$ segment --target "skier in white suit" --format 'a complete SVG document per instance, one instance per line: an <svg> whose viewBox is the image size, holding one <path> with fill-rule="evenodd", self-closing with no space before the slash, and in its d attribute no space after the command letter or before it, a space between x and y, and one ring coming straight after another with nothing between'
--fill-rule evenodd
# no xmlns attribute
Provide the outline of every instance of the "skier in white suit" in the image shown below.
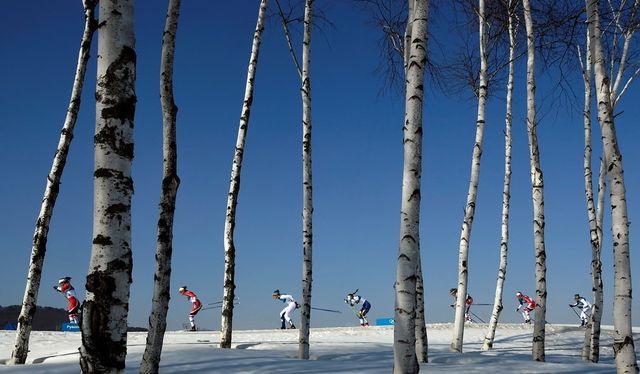
<svg viewBox="0 0 640 374"><path fill-rule="evenodd" d="M591 303L583 297L578 294L574 294L575 304L569 304L570 307L576 307L581 309L580 317L581 321L581 326L586 326L588 325L590 314L591 316L592 307Z"/></svg>
<svg viewBox="0 0 640 374"><path fill-rule="evenodd" d="M281 294L277 288L273 293L272 298L281 300L281 301L286 304L285 308L280 312L281 325L281 329L286 329L287 323L291 330L296 328L291 318L291 313L299 306L295 300L291 295L285 294Z"/></svg>

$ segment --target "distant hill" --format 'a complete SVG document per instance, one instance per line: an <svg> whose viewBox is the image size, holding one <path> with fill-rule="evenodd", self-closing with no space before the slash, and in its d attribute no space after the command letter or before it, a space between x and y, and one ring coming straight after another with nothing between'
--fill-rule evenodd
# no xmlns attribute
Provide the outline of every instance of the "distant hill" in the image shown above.
<svg viewBox="0 0 640 374"><path fill-rule="evenodd" d="M32 329L38 331L55 331L60 330L60 324L68 322L68 316L65 309L49 307L42 307L38 306L34 315ZM21 309L21 305L13 305L4 307L0 306L0 328L2 328L8 324L17 325L17 320Z"/></svg>
<svg viewBox="0 0 640 374"><path fill-rule="evenodd" d="M61 324L68 322L67 310L61 308L45 307L38 306L34 315L32 330L37 331L59 331ZM0 306L0 329L9 324L15 326L17 325L17 320L21 309L21 305L13 305L4 307ZM146 331L149 330L145 328L129 326L127 331Z"/></svg>

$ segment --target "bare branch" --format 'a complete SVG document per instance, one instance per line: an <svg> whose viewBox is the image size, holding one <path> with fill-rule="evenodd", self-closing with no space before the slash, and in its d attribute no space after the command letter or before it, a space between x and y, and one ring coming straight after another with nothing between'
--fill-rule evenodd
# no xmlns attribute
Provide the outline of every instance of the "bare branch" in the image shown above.
<svg viewBox="0 0 640 374"><path fill-rule="evenodd" d="M288 24L295 20L291 17L292 9L293 8L289 8L288 14L285 14L280 4L279 0L276 0L276 2L279 14L284 31L287 44L295 66L300 78L302 78L302 70L299 63L294 49L291 40Z"/></svg>

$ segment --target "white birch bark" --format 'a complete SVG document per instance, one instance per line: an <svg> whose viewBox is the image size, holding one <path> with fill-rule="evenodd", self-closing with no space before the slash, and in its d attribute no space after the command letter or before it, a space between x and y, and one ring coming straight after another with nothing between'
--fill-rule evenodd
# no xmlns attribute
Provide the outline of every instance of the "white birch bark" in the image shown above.
<svg viewBox="0 0 640 374"><path fill-rule="evenodd" d="M133 133L136 98L135 93L136 61L133 8L134 0L101 0L99 10L98 57L96 91L96 124L94 140L94 212L92 250L86 284L86 291L81 322L82 343L80 349L80 366L83 373L122 373L125 366L130 285L132 280L131 221L131 199L133 192L133 181L131 175L131 167L133 156Z"/></svg>
<svg viewBox="0 0 640 374"><path fill-rule="evenodd" d="M96 0L83 0L85 25L79 51L75 75L69 105L52 165L48 175L41 205L32 241L31 253L27 276L27 281L21 309L18 319L15 341L9 364L25 364L27 357L33 317L36 311L38 294L46 251L46 246L50 222L58 195L60 184L71 142L80 106L81 96L93 35L97 27L97 22L94 15Z"/></svg>
<svg viewBox="0 0 640 374"><path fill-rule="evenodd" d="M278 0L275 0L278 10L278 11L284 31L284 35L287 42L288 48L297 72L302 80L302 69L298 61L297 56L293 47L288 26L288 22L291 20L288 20Z"/></svg>
<svg viewBox="0 0 640 374"><path fill-rule="evenodd" d="M485 111L487 99L487 69L488 65L487 58L487 23L485 15L485 0L478 0L478 6L480 62L479 85L476 95L478 99L475 144L473 150L470 179L459 244L458 277L457 297L455 307L454 330L451 346L451 351L462 352L463 348L464 325L465 321L465 302L467 293L468 267L468 254L473 220L474 218L479 180L485 121Z"/></svg>
<svg viewBox="0 0 640 374"><path fill-rule="evenodd" d="M416 353L417 359L419 363L428 363L428 343L426 326L426 322L424 302L424 286L421 263L419 259L416 280L416 312L415 327Z"/></svg>
<svg viewBox="0 0 640 374"><path fill-rule="evenodd" d="M251 107L253 100L254 84L258 61L262 33L264 29L264 22L268 0L261 0L259 8L258 17L253 39L243 102L231 171L230 183L225 221L224 236L225 262L223 300L221 314L221 335L220 348L231 348L233 325L233 316L235 293L235 249L234 236L236 209L239 196L242 164L246 139L249 123Z"/></svg>
<svg viewBox="0 0 640 374"><path fill-rule="evenodd" d="M403 58L404 66L404 72L406 78L410 56L411 46L411 39L413 22L415 3L418 0L407 0L407 21L404 38L404 46L403 50L404 54Z"/></svg>
<svg viewBox="0 0 640 374"><path fill-rule="evenodd" d="M303 210L302 214L303 238L302 294L301 320L298 355L299 359L309 359L309 342L311 310L312 282L312 246L313 242L312 219L313 212L312 175L312 141L311 137L312 133L310 66L311 41L313 0L306 0L305 5L302 56L301 94L302 98L302 123L303 127L302 148L303 170Z"/></svg>
<svg viewBox="0 0 640 374"><path fill-rule="evenodd" d="M175 50L175 44L181 0L169 0L162 42L160 84L160 97L163 119L163 171L162 190L159 205L160 209L157 227L156 261L155 266L153 298L145 349L140 366L140 374L153 374L158 373L161 356L170 297L171 263L173 248L172 244L173 236L173 225L177 192L180 182L177 171L177 157L176 120L178 109L174 102L173 87L173 69Z"/></svg>
<svg viewBox="0 0 640 374"><path fill-rule="evenodd" d="M584 180L588 185L587 199L592 199L587 204L592 250L592 264L591 262L593 308L591 316L591 329L585 333L585 345L583 349L583 359L593 362L599 362L599 348L600 328L603 309L603 284L601 272L602 230L602 221L604 201L606 171L606 167L602 159L600 165L598 200L598 207L594 207L591 171L591 156L584 155L588 157L589 167L589 181ZM624 84L625 74L628 68L628 60L631 41L638 27L636 20L640 0L635 0L631 8L627 7L626 2L621 2L619 8L614 11L612 30L612 43L614 47L612 51L610 64L611 74L615 76L610 92L612 111L640 71L638 68L629 76ZM588 35L586 51L587 65L583 67L583 77L586 73L590 81L591 73L590 39ZM619 38L622 38L622 51L618 60L615 54ZM591 151L590 138L590 113L589 115L589 133L584 136L589 138L588 150ZM626 19L627 25L621 25L621 18ZM585 94L587 89L585 80Z"/></svg>
<svg viewBox="0 0 640 374"><path fill-rule="evenodd" d="M618 373L637 373L638 369L632 332L632 288L629 247L629 222L627 214L626 194L622 158L618 145L613 114L613 107L611 100L610 82L606 70L601 39L601 31L599 21L599 0L586 0L586 5L589 31L591 39L591 51L594 67L596 94L598 105L598 120L600 124L610 192L611 220L613 239L614 263L614 302L613 309L614 331L614 351Z"/></svg>
<svg viewBox="0 0 640 374"><path fill-rule="evenodd" d="M603 285L601 271L601 230L597 216L596 206L594 202L592 170L591 165L592 154L591 137L591 100L592 96L591 89L592 63L590 49L590 37L587 29L585 56L584 64L582 58L580 48L578 48L578 55L581 66L584 86L584 107L583 111L584 133L584 140L585 144L583 165L585 182L585 193L592 257L591 265L593 306L590 318L591 328L586 329L582 355L583 359L594 362L598 362L599 356L599 343L600 327L602 311ZM601 168L601 172L605 171Z"/></svg>
<svg viewBox="0 0 640 374"><path fill-rule="evenodd" d="M421 263L421 256L419 256L416 283L416 314L415 323L416 355L419 363L428 363L428 341L426 325L424 298L424 287ZM407 14L408 15L404 38L404 45L402 50L404 53L403 62L404 60L404 73L406 78L409 62L411 43L411 39L414 9L414 4L415 0L409 0L407 5L408 9ZM427 48L428 40L428 31L425 37L425 49ZM428 9L427 7L426 20L428 26Z"/></svg>
<svg viewBox="0 0 640 374"><path fill-rule="evenodd" d="M640 69L637 69L627 80L619 95L618 91L623 80L624 75L627 69L629 54L629 50L632 39L639 25L636 20L638 9L640 6L640 0L635 0L631 8L628 12L628 21L629 23L625 30L620 23L620 19L626 9L626 1L621 2L620 7L614 18L615 22L615 29L623 31L623 49L617 67L617 73L615 79L610 87L610 98L612 108L614 108L630 84L639 73ZM615 64L615 60L613 57L610 62L612 67L612 76L614 72L613 67ZM617 42L617 38L614 33L615 42Z"/></svg>
<svg viewBox="0 0 640 374"><path fill-rule="evenodd" d="M426 53L428 10L429 1L418 0L413 3L413 14L409 14L408 22L412 23L411 30L411 39L406 76L405 103L406 107L403 134L404 153L399 245L395 289L396 293L395 308L394 343L394 373L419 373L419 364L416 355L416 333L415 329L416 305L416 284L420 258L419 220L420 216L422 156L422 117L424 97L424 74L427 57Z"/></svg>
<svg viewBox="0 0 640 374"><path fill-rule="evenodd" d="M592 320L589 355L589 360L595 363L599 361L601 323L603 312L603 284L601 268L601 257L603 232L602 227L604 208L604 202L606 183L606 163L601 158L598 182L598 201L596 211L596 220L597 236L599 239L599 244L597 256L598 261L592 263L592 273L599 274L599 279L594 279L595 289L593 293L594 300L592 314Z"/></svg>
<svg viewBox="0 0 640 374"><path fill-rule="evenodd" d="M503 303L502 303L504 284L506 277L507 271L509 228L510 186L511 174L512 134L512 110L513 88L515 64L515 49L516 45L514 19L514 0L509 0L507 6L508 11L509 53L509 69L507 85L505 127L505 165L501 219L501 234L500 257L493 308L491 318L489 322L489 329L484 339L482 350L490 350L493 346L497 326L500 314L503 309Z"/></svg>
<svg viewBox="0 0 640 374"><path fill-rule="evenodd" d="M532 358L536 361L545 361L545 334L546 312L546 254L544 238L545 219L544 212L544 183L537 138L537 127L535 99L535 42L530 2L529 0L523 0L523 4L527 38L527 129L530 154L530 170L532 185L533 217L533 227L535 262L535 280L537 309L534 315L534 325L532 351Z"/></svg>

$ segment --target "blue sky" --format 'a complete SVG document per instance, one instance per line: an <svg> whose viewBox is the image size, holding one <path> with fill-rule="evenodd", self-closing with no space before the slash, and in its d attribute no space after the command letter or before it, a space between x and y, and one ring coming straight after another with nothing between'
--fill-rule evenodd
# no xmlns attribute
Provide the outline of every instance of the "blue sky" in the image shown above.
<svg viewBox="0 0 640 374"><path fill-rule="evenodd" d="M371 319L393 316L393 287L398 240L402 161L402 98L378 94L384 79L375 71L378 64L378 33L368 24L365 13L346 2L315 2L335 25L313 35L312 52L314 225L314 263L313 306L341 310L343 314L313 312L312 326L336 326L357 323L341 299L356 288L372 303ZM258 0L227 2L183 2L178 33L175 68L175 97L178 108L178 149L180 185L175 221L171 303L168 320L170 330L187 323L188 302L176 292L184 284L196 292L205 304L222 299L223 231L228 183L258 5ZM4 52L0 64L0 156L5 181L0 185L3 213L0 217L0 250L4 257L1 274L0 305L21 303L35 221L68 103L83 25L80 2L37 1L8 3L0 16L0 43ZM278 313L283 306L270 298L276 288L300 298L302 264L301 107L298 80L278 22L271 18L264 32L243 167L236 231L238 304L234 328L267 328L279 326ZM447 97L430 87L426 99L424 121L424 152L421 237L428 323L452 321L448 289L456 285L459 238L468 185L471 153L475 131L476 102L465 92ZM578 321L568 307L574 293L590 294L590 255L582 173L583 128L579 109L561 105L549 110L553 98L550 80L542 77L537 87L541 111L538 131L545 184L546 239L549 294L547 320L553 324ZM133 220L134 281L131 288L130 325L146 327L150 309L161 171L161 118L158 83L161 40L166 2L138 1L136 6L137 98L135 137ZM91 246L95 60L88 69L79 118L51 225L39 305L65 307L67 302L50 289L60 276L70 276L82 299ZM470 292L477 303L492 303L498 264L503 166L504 99L497 97L489 103L478 200L470 247ZM519 322L514 292L534 293L534 261L528 151L525 125L524 64L519 64L515 91L510 253L502 322ZM634 143L640 136L635 120L640 114L637 85L619 104L618 131L624 162L630 222L639 214L640 150ZM605 226L605 323L611 323L613 283L609 225ZM202 328L219 328L219 310L206 310L196 318ZM631 224L632 267L638 269L637 240ZM444 46L456 42L443 35L453 31L441 26L436 36ZM488 321L491 307L478 305L471 311ZM636 326L640 324L638 312L632 317Z"/></svg>

